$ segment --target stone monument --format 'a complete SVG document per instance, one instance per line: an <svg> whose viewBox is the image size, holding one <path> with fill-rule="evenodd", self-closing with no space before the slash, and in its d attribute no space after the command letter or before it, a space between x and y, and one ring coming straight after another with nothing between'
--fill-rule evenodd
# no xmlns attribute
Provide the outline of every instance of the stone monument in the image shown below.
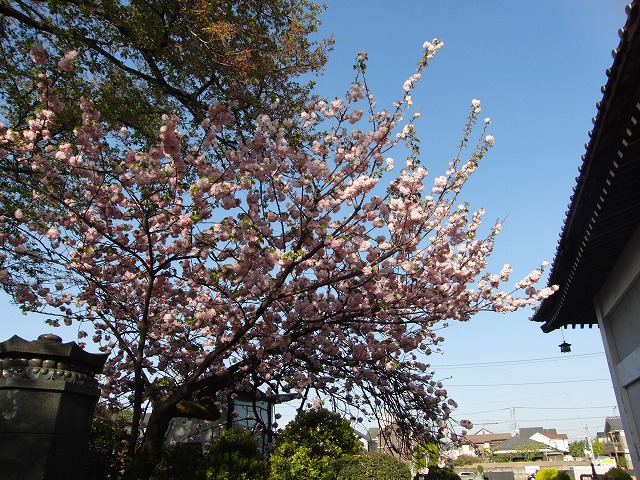
<svg viewBox="0 0 640 480"><path fill-rule="evenodd" d="M95 375L101 373L107 354L92 354L85 351L74 342L63 343L59 336L52 334L43 334L35 341L27 341L18 336L14 336L0 344L0 477L4 480L60 480L81 479L84 474L93 414L100 393Z"/></svg>

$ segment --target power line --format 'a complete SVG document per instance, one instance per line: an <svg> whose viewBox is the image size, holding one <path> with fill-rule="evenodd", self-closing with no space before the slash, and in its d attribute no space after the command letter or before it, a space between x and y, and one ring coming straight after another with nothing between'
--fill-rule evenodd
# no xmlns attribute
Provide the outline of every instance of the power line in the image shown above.
<svg viewBox="0 0 640 480"><path fill-rule="evenodd" d="M549 410L578 410L574 407L524 407L518 406L514 408L523 409L528 409ZM589 406L579 407L582 409L607 409L618 408L614 404L609 406Z"/></svg>
<svg viewBox="0 0 640 480"><path fill-rule="evenodd" d="M603 356L605 352L593 352L595 353L578 354L569 356L557 357L550 357L527 359L513 360L509 360L493 362L487 362L441 365L431 365L434 369L451 368L464 368L487 367L501 366L522 364L562 361L587 358L599 356Z"/></svg>
<svg viewBox="0 0 640 480"><path fill-rule="evenodd" d="M517 423L520 424L526 422L530 423L537 422L558 422L578 420L600 419L604 420L604 417L600 416L595 416L593 417L582 417L560 418L548 418L526 419L517 419ZM514 424L515 417L512 417L508 419L488 419L478 420L477 423L481 424L485 422L492 422ZM469 419L474 423L472 419Z"/></svg>
<svg viewBox="0 0 640 480"><path fill-rule="evenodd" d="M558 384L575 383L590 382L607 381L611 381L611 378L606 378L602 379L595 379L573 380L558 381L536 382L512 383L484 384L445 384L446 387L489 387L512 386L537 385Z"/></svg>
<svg viewBox="0 0 640 480"><path fill-rule="evenodd" d="M573 407L534 407L514 406L516 407L511 407L491 410L487 411L467 413L464 415L476 415L510 410L514 408L517 409L524 409L547 410L578 410ZM579 408L586 409L610 409L615 406L587 406Z"/></svg>

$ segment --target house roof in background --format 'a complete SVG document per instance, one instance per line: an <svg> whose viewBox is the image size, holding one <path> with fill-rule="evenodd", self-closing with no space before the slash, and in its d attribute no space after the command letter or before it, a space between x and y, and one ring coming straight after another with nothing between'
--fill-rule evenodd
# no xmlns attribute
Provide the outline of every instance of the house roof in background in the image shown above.
<svg viewBox="0 0 640 480"><path fill-rule="evenodd" d="M532 321L543 322L541 328L546 333L570 325L591 326L598 323L592 302L632 235L640 223L640 187L640 99L640 7L635 0L627 8L628 21L620 33L621 38L618 48L612 52L614 59L612 67L607 70L608 81L602 89L604 98L597 105L598 110L583 160L560 237L549 279L549 285L560 285L560 290L544 301L533 315Z"/></svg>
<svg viewBox="0 0 640 480"><path fill-rule="evenodd" d="M463 438L474 444L478 444L494 442L503 441L512 437L511 433L498 433L496 434L483 434L467 435Z"/></svg>
<svg viewBox="0 0 640 480"><path fill-rule="evenodd" d="M533 447L541 451L556 451L553 448L541 442L536 441L532 440L528 437L518 434L501 443L496 447L497 449L495 453L515 451L519 448L524 447Z"/></svg>
<svg viewBox="0 0 640 480"><path fill-rule="evenodd" d="M611 417L607 417L605 421L605 424L604 433L615 431L624 430L623 425L620 416L613 416Z"/></svg>
<svg viewBox="0 0 640 480"><path fill-rule="evenodd" d="M563 433L550 433L545 431L541 433L550 439L568 439L568 435Z"/></svg>

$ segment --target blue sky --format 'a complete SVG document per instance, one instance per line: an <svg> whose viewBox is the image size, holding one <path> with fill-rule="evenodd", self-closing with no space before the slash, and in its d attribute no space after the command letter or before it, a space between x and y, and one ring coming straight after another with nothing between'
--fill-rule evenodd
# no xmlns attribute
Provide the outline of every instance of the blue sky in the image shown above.
<svg viewBox="0 0 640 480"><path fill-rule="evenodd" d="M497 272L504 262L514 266L514 277L522 277L545 260L552 261L582 154L606 77L604 72L612 63L611 50L618 46L618 29L625 24L624 1L615 0L541 0L533 2L473 0L439 1L331 0L323 17L321 35L335 35L336 44L324 76L317 80L317 92L328 97L341 96L348 88L357 51L368 52L368 79L380 107L398 98L420 55L423 42L437 37L446 43L428 69L413 95L415 106L423 109L417 132L422 139L423 163L433 175L439 175L452 157L472 98L482 99L482 117L491 117L496 144L470 183L463 197L474 208L485 207L487 223L508 216L491 262ZM614 414L615 399L598 329L566 330L563 337L574 346L571 354L560 354L558 345L564 340L560 331L545 334L529 320L530 311L508 315L481 314L468 323L453 325L443 331L445 355L430 359L438 378L445 378L449 393L460 405L456 417L474 420L474 431L483 426L494 432L512 431L515 424L519 427L541 426L558 429L573 439L602 430L605 416ZM5 296L0 297L0 338L18 334L30 340L48 329L34 317L23 317ZM75 339L75 329L55 331L68 341Z"/></svg>

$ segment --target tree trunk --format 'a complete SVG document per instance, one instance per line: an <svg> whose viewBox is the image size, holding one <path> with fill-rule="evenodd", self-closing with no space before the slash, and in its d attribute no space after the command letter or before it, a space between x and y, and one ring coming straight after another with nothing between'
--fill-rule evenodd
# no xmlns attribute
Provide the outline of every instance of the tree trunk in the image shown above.
<svg viewBox="0 0 640 480"><path fill-rule="evenodd" d="M155 468L162 458L162 454L164 438L170 422L178 413L174 404L161 403L156 405L151 414L145 431L143 443L141 447L129 461L125 471L124 480L148 480L152 474Z"/></svg>

